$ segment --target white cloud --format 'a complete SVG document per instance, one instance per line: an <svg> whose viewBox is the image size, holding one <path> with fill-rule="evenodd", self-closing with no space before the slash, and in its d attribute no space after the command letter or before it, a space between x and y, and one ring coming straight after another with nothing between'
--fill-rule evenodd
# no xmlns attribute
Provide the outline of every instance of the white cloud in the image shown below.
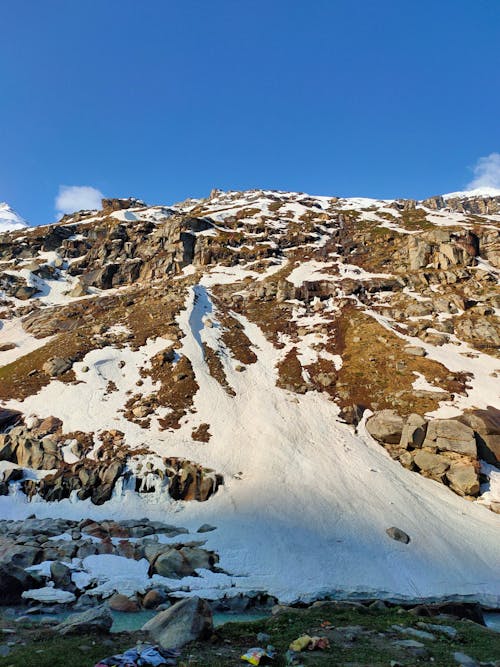
<svg viewBox="0 0 500 667"><path fill-rule="evenodd" d="M96 188L89 186L70 186L60 185L59 192L55 200L55 207L59 215L66 214L85 209L101 209L101 204L102 192Z"/></svg>
<svg viewBox="0 0 500 667"><path fill-rule="evenodd" d="M482 188L500 188L500 153L494 152L487 156L479 158L473 169L474 179L466 186L471 189Z"/></svg>

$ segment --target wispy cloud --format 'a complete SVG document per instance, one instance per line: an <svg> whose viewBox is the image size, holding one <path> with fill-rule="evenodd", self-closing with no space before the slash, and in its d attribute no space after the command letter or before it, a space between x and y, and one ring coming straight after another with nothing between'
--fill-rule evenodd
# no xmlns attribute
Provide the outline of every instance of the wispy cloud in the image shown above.
<svg viewBox="0 0 500 667"><path fill-rule="evenodd" d="M100 209L101 205L102 192L96 188L89 186L72 186L60 185L59 192L55 200L55 205L58 215L66 214L85 209Z"/></svg>
<svg viewBox="0 0 500 667"><path fill-rule="evenodd" d="M474 179L466 186L470 189L485 187L494 188L500 188L500 153L494 152L487 156L479 158L474 167L473 166Z"/></svg>

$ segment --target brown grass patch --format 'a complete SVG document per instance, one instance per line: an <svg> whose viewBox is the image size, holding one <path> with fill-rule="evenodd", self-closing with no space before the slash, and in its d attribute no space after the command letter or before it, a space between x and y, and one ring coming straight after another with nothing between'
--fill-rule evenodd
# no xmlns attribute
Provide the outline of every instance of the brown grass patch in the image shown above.
<svg viewBox="0 0 500 667"><path fill-rule="evenodd" d="M337 390L337 400L342 408L349 408L356 404L375 410L394 408L403 416L413 412L421 414L436 409L445 396L433 393L418 392L411 386L416 378L414 372L422 373L431 384L451 394L465 392L466 374L452 373L441 364L423 357L415 357L404 352L406 342L383 327L368 315L349 305L343 312L339 322L339 350L344 364L338 373Z"/></svg>

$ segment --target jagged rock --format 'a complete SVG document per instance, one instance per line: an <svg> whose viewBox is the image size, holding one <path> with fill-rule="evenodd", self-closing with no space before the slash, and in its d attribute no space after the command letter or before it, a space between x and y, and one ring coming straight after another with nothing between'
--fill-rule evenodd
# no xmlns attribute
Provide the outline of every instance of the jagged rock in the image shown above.
<svg viewBox="0 0 500 667"><path fill-rule="evenodd" d="M166 468L166 472L170 479L169 488L169 495L176 500L192 500L205 501L216 492L218 488L223 482L222 476L209 469L203 467L190 461L172 458L165 460Z"/></svg>
<svg viewBox="0 0 500 667"><path fill-rule="evenodd" d="M479 249L479 241L476 235L468 230L458 231L448 231L444 229L435 229L408 237L408 259L410 271L424 268L430 265L437 269L445 269L456 266L465 266L473 264Z"/></svg>
<svg viewBox="0 0 500 667"><path fill-rule="evenodd" d="M387 535L392 539L406 544L410 543L410 538L408 534L402 530L396 527L391 527L386 530Z"/></svg>
<svg viewBox="0 0 500 667"><path fill-rule="evenodd" d="M400 447L407 449L408 448L412 448L412 449L421 447L425 439L427 428L427 422L424 418L417 414L414 413L409 415L403 426L400 442Z"/></svg>
<svg viewBox="0 0 500 667"><path fill-rule="evenodd" d="M42 421L34 430L37 436L43 437L54 433L62 428L63 422L58 418L53 416L49 416Z"/></svg>
<svg viewBox="0 0 500 667"><path fill-rule="evenodd" d="M15 423L19 421L22 417L22 413L18 411L4 408L0 408L0 431Z"/></svg>
<svg viewBox="0 0 500 667"><path fill-rule="evenodd" d="M475 458L477 457L477 449L473 430L465 424L453 419L435 419L429 422L427 429L426 437L423 443L423 447L436 447L441 451L449 451L458 453Z"/></svg>
<svg viewBox="0 0 500 667"><path fill-rule="evenodd" d="M477 496L480 489L478 474L475 467L471 464L458 462L452 464L446 474L448 480L452 489L461 496Z"/></svg>
<svg viewBox="0 0 500 667"><path fill-rule="evenodd" d="M374 415L367 420L366 425L367 430L376 440L390 444L397 444L400 442L404 425L403 419L393 410L386 409L375 413Z"/></svg>
<svg viewBox="0 0 500 667"><path fill-rule="evenodd" d="M207 602L197 597L183 599L170 608L161 612L143 626L142 630L150 635L154 642L159 644L163 648L179 648L192 641L209 638L213 631L213 625L212 612Z"/></svg>
<svg viewBox="0 0 500 667"><path fill-rule="evenodd" d="M470 342L474 343L477 347L486 351L489 349L497 350L500 346L500 328L497 322L487 317L468 317L464 316L455 321L455 332L458 337Z"/></svg>
<svg viewBox="0 0 500 667"><path fill-rule="evenodd" d="M70 292L70 296L77 298L84 296L88 294L88 290L86 286L80 281L78 280L74 285Z"/></svg>
<svg viewBox="0 0 500 667"><path fill-rule="evenodd" d="M116 211L129 209L130 208L138 208L147 206L144 201L131 197L129 198L103 198L101 201L102 209L105 214L109 214Z"/></svg>
<svg viewBox="0 0 500 667"><path fill-rule="evenodd" d="M475 431L476 442L477 444L478 457L494 465L500 466L500 410L492 406L488 406L486 410L475 410L465 412L459 419Z"/></svg>
<svg viewBox="0 0 500 667"><path fill-rule="evenodd" d="M38 439L30 437L30 433L24 428L20 426L12 429L0 442L0 460L10 461L18 465L38 470L50 470L56 468L61 458L57 443L49 438Z"/></svg>
<svg viewBox="0 0 500 667"><path fill-rule="evenodd" d="M113 621L112 615L107 605L102 605L81 613L70 616L64 621L55 627L55 631L62 635L81 634L106 634L110 631Z"/></svg>

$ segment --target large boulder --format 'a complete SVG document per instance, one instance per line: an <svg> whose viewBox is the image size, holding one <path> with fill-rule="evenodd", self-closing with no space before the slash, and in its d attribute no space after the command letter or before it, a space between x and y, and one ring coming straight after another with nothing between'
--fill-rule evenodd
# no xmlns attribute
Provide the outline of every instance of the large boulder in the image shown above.
<svg viewBox="0 0 500 667"><path fill-rule="evenodd" d="M478 475L474 465L461 462L457 462L452 464L446 474L450 487L458 494L464 496L478 496L480 489L480 487Z"/></svg>
<svg viewBox="0 0 500 667"><path fill-rule="evenodd" d="M50 566L50 571L52 580L57 588L64 589L72 585L72 577L71 579L72 572L70 568L64 563L60 561L53 561Z"/></svg>
<svg viewBox="0 0 500 667"><path fill-rule="evenodd" d="M136 601L131 599L127 596L119 593L115 593L117 594L112 595L108 602L110 609L121 612L136 612L139 610L139 606Z"/></svg>
<svg viewBox="0 0 500 667"><path fill-rule="evenodd" d="M415 455L413 461L422 473L439 481L441 481L443 475L448 469L450 465L449 461L443 456L424 450L419 450Z"/></svg>
<svg viewBox="0 0 500 667"><path fill-rule="evenodd" d="M404 424L400 441L400 446L406 449L410 448L412 449L421 447L425 439L427 424L426 420L418 414L412 413L409 416Z"/></svg>
<svg viewBox="0 0 500 667"><path fill-rule="evenodd" d="M196 574L195 570L199 568L211 569L217 560L216 554L197 547L186 547L181 548L170 547L161 552L155 559L152 566L153 572L165 577L177 579Z"/></svg>
<svg viewBox="0 0 500 667"><path fill-rule="evenodd" d="M0 562L0 605L17 604L21 602L23 592L36 586L37 582L24 568L5 563Z"/></svg>
<svg viewBox="0 0 500 667"><path fill-rule="evenodd" d="M438 450L455 452L473 458L477 458L477 448L473 430L468 426L459 421L452 419L435 419L429 422L425 439L422 446L432 448L437 447Z"/></svg>
<svg viewBox="0 0 500 667"><path fill-rule="evenodd" d="M4 408L0 408L0 431L13 424L21 420L22 416L21 412Z"/></svg>
<svg viewBox="0 0 500 667"><path fill-rule="evenodd" d="M59 357L54 357L45 362L43 366L43 371L52 377L57 377L63 374L72 368L73 363L71 359L67 358Z"/></svg>
<svg viewBox="0 0 500 667"><path fill-rule="evenodd" d="M174 648L179 648L190 642L195 640L208 638L213 633L213 621L211 608L205 600L197 597L184 599L166 610L159 613L144 625L142 629L150 635L153 641L165 649Z"/></svg>
<svg viewBox="0 0 500 667"><path fill-rule="evenodd" d="M56 441L47 436L42 439L35 437L31 437L30 433L23 427L19 426L13 428L9 433L2 436L0 440L0 460L5 460L13 462L20 466L30 468L37 470L50 470L56 468L62 458Z"/></svg>
<svg viewBox="0 0 500 667"><path fill-rule="evenodd" d="M165 599L165 595L158 590L152 589L147 592L142 600L142 606L146 609L154 609L160 605Z"/></svg>
<svg viewBox="0 0 500 667"><path fill-rule="evenodd" d="M460 421L466 424L475 431L476 441L477 445L478 457L496 466L500 466L500 410L492 406L488 406L485 410L475 410L466 412L460 417Z"/></svg>
<svg viewBox="0 0 500 667"><path fill-rule="evenodd" d="M106 634L110 631L113 621L111 612L107 605L102 605L84 612L70 616L56 627L55 629L60 635L91 633Z"/></svg>
<svg viewBox="0 0 500 667"><path fill-rule="evenodd" d="M403 419L393 410L386 409L375 413L372 417L369 418L366 424L367 431L377 440L389 444L398 444L401 440L404 423Z"/></svg>

